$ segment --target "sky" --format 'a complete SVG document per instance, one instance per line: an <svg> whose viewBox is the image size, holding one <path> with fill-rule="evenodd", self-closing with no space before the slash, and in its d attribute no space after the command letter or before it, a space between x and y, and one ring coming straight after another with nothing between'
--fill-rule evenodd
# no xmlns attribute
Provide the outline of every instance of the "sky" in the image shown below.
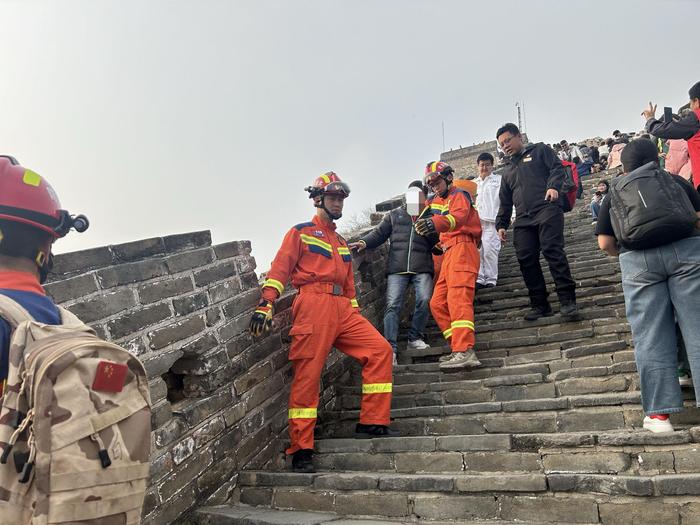
<svg viewBox="0 0 700 525"><path fill-rule="evenodd" d="M260 271L266 271L287 229L310 218L314 210L303 189L322 173L332 169L352 187L342 221L357 216L373 204L400 193L443 151L442 125L444 121L446 150L493 139L495 130L506 121L517 121L515 101L524 101L529 139L547 142L609 136L613 129L636 130L642 126L640 113L649 100L675 108L687 102L687 89L699 80L700 64L691 22L700 12L698 0L501 0L497 1L439 0L0 0L0 117L0 153L12 155L51 182L68 211L87 214L92 223L87 233L70 235L55 245L56 253L210 228L215 243L251 239Z"/></svg>

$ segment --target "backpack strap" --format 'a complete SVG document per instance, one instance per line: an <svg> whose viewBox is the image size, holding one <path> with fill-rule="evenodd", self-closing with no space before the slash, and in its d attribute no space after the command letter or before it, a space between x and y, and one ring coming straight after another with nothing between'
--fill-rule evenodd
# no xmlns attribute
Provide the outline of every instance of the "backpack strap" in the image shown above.
<svg viewBox="0 0 700 525"><path fill-rule="evenodd" d="M0 317L7 321L11 326L14 329L23 322L28 321L34 321L34 319L25 308L6 295L0 294Z"/></svg>

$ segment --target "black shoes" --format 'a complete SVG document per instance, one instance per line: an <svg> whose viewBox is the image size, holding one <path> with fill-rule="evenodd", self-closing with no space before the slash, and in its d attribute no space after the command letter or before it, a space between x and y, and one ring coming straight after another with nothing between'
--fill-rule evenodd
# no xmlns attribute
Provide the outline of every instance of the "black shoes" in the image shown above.
<svg viewBox="0 0 700 525"><path fill-rule="evenodd" d="M381 425L368 425L357 423L355 431L355 438L360 439L366 439L386 437L396 437L400 436L400 432L391 429L387 426Z"/></svg>
<svg viewBox="0 0 700 525"><path fill-rule="evenodd" d="M292 471L298 473L316 473L313 463L313 449L300 449L293 454L292 461Z"/></svg>
<svg viewBox="0 0 700 525"><path fill-rule="evenodd" d="M533 321L543 317L552 316L552 311L551 307L548 302L543 305L539 304L532 305L531 309L525 314L524 319L527 321Z"/></svg>
<svg viewBox="0 0 700 525"><path fill-rule="evenodd" d="M577 307L576 303L570 302L571 303L561 304L560 309L560 313L563 321L567 322L579 320L580 318Z"/></svg>

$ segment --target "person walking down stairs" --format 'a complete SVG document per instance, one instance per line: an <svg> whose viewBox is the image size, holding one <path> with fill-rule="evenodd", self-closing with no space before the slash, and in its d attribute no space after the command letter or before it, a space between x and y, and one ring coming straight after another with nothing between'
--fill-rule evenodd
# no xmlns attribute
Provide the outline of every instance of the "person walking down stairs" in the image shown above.
<svg viewBox="0 0 700 525"><path fill-rule="evenodd" d="M546 284L540 263L540 251L548 262L559 299L562 319L566 321L577 320L579 316L576 303L575 285L564 248L564 217L560 193L566 175L562 164L550 147L542 143L525 145L521 134L516 124L508 123L500 128L496 134L499 145L509 158L502 172L500 195L500 206L496 226L501 241L506 241L506 231L510 224L513 205L516 210L513 238L516 254L529 295L531 310L524 316L525 320L531 321L553 314L547 298Z"/></svg>
<svg viewBox="0 0 700 525"><path fill-rule="evenodd" d="M474 350L474 293L480 264L478 246L481 236L481 226L479 216L473 207L470 195L453 185L453 169L444 162L430 162L425 169L425 182L436 195L427 203L431 215L417 220L415 226L416 232L425 236L438 232L445 255L430 305L433 316L445 338L450 341L452 352L450 358L440 363L440 370L458 369L481 366Z"/></svg>
<svg viewBox="0 0 700 525"><path fill-rule="evenodd" d="M351 189L332 171L317 178L313 185L306 188L318 211L310 222L298 224L289 230L274 260L262 289L262 298L250 322L250 332L255 336L264 335L272 325L273 303L282 293L289 278L299 292L293 304L293 324L289 334L292 340L289 353L294 373L289 402L289 431L291 443L286 453L293 456L292 467L295 472L314 472L313 460L314 432L317 416L321 373L330 350L334 347L362 363L362 404L359 422L356 427L356 438L367 438L397 435L389 428L392 391L392 350L390 345L359 311L355 290L351 253L345 241L336 231L335 221L341 217L344 201Z"/></svg>

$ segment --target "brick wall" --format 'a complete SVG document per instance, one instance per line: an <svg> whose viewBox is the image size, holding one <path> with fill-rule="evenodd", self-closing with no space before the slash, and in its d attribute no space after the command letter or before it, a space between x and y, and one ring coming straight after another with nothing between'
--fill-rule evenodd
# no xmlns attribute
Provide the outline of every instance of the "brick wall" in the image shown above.
<svg viewBox="0 0 700 525"><path fill-rule="evenodd" d="M246 332L250 316L259 299L258 277L249 241L231 242L212 246L210 233L205 231L150 239L59 255L46 290L56 300L92 326L102 338L122 345L142 360L149 376L153 406L152 461L151 480L144 507L145 524L161 524L186 521L186 513L198 505L223 503L235 493L238 473L243 468L279 467L286 438L288 390L292 374L287 354L293 292L286 293L276 304L274 330L267 336L256 341ZM384 302L385 247L355 259L357 291L365 315L376 324L381 316ZM334 407L336 386L356 380L358 366L337 351L333 351L324 370L319 418L323 418L323 411Z"/></svg>

